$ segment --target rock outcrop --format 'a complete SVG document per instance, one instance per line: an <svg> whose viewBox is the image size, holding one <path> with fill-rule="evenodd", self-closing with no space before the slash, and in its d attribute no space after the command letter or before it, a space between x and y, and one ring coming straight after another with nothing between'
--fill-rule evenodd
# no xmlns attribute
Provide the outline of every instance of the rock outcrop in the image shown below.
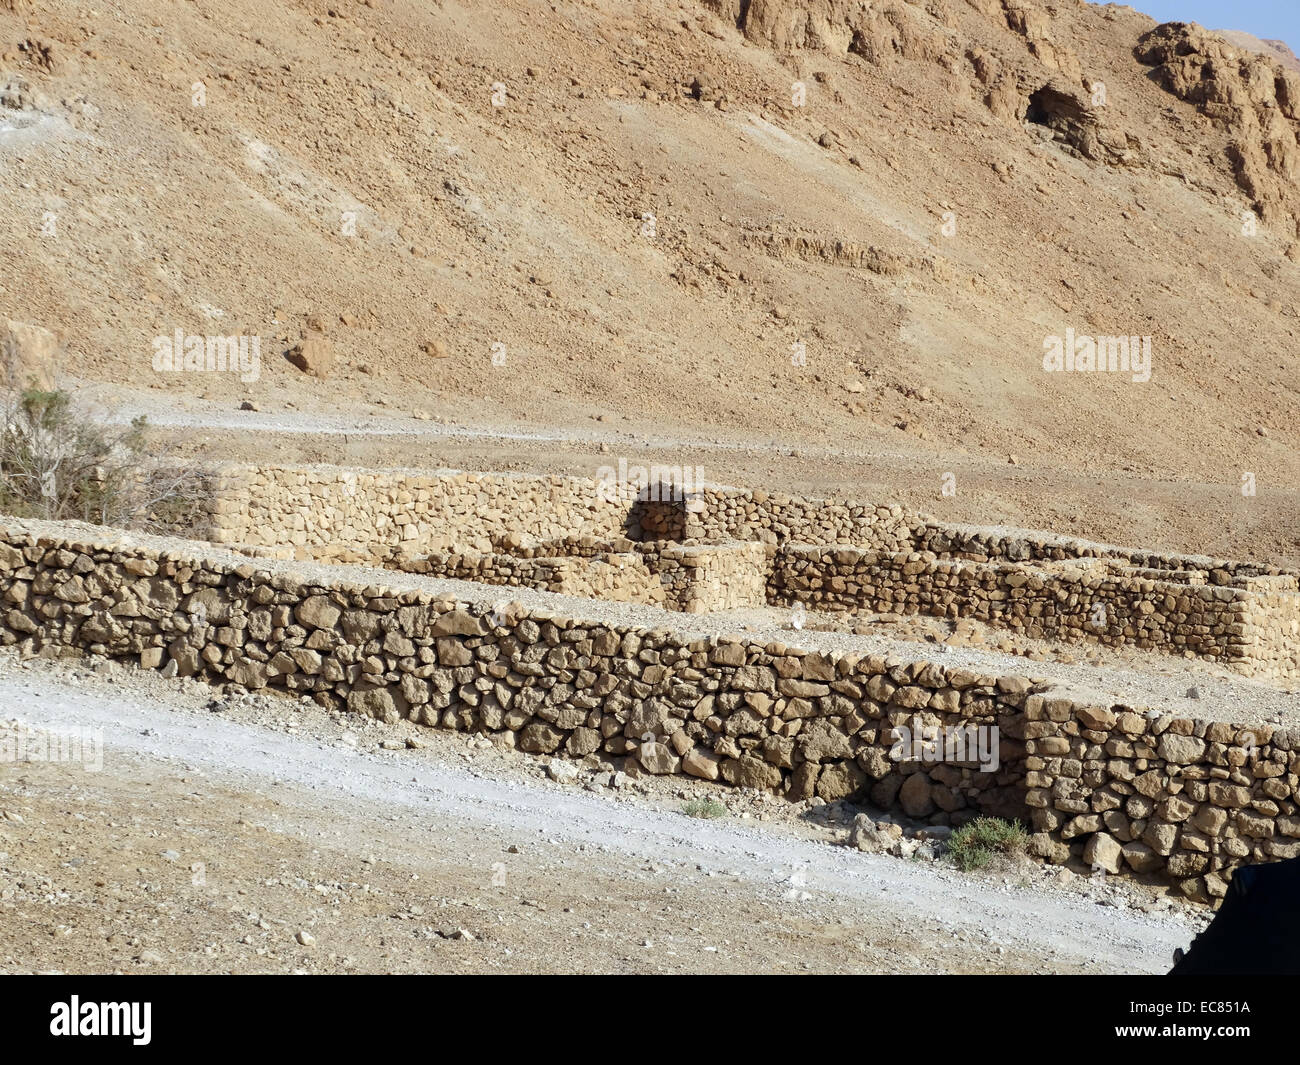
<svg viewBox="0 0 1300 1065"><path fill-rule="evenodd" d="M34 387L48 389L54 387L56 376L56 366L60 343L53 333L41 327L8 319L0 319L0 371L5 385L18 388Z"/></svg>
<svg viewBox="0 0 1300 1065"><path fill-rule="evenodd" d="M1139 61L1153 68L1152 79L1171 94L1196 106L1199 111L1229 135L1228 160L1238 184L1265 221L1295 219L1300 213L1300 197L1295 186L1300 167L1300 147L1297 143L1297 123L1300 119L1300 74L1282 68L1263 56L1242 52L1193 23L1164 23L1140 37L1135 53Z"/></svg>

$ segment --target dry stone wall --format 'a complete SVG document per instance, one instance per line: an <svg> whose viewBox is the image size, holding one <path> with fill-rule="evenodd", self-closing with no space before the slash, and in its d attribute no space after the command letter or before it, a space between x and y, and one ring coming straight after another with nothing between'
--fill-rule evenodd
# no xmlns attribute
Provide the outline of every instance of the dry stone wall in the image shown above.
<svg viewBox="0 0 1300 1065"><path fill-rule="evenodd" d="M1100 557L1082 557L1063 562L976 562L939 558L925 551L885 556L859 548L787 545L777 551L769 584L769 600L786 605L801 602L816 610L882 612L974 619L1033 638L1131 647L1215 660L1245 674L1287 678L1297 676L1296 638L1300 631L1300 597L1291 576L1231 578L1231 584L1209 584L1201 571L1135 570Z"/></svg>
<svg viewBox="0 0 1300 1065"><path fill-rule="evenodd" d="M436 552L422 558L402 562L400 568L407 572L439 577L466 580L482 584L523 587L588 598L671 606L661 579L647 564L644 556L636 552L612 552L589 555L522 557L500 552L484 553L463 550L451 552Z"/></svg>
<svg viewBox="0 0 1300 1065"><path fill-rule="evenodd" d="M757 541L774 545L788 542L869 546L881 551L910 550L912 539L912 526L918 519L898 504L886 505L839 500L793 497L764 491L705 486L683 504L660 504L659 513L675 508L672 518L660 518L664 528L680 527L682 538L709 541L724 540Z"/></svg>
<svg viewBox="0 0 1300 1065"><path fill-rule="evenodd" d="M643 551L665 588L667 605L672 609L694 614L765 606L769 563L767 550L764 544L752 542L716 544L658 544L654 553Z"/></svg>
<svg viewBox="0 0 1300 1065"><path fill-rule="evenodd" d="M1157 873L1178 883L1187 895L1203 901L1224 896L1231 870L1238 865L1300 856L1300 818L1297 814L1300 731L1145 714L1121 707L1080 706L1068 700L1034 693L1025 700L1026 796L1036 833L1030 840L1035 852L1049 860L1064 861L1081 840L1083 861L1109 872Z"/></svg>
<svg viewBox="0 0 1300 1065"><path fill-rule="evenodd" d="M1256 563L1121 547L1053 534L1039 530L1007 530L925 521L912 529L911 551L931 553L941 558L986 562L1061 561L1092 558L1110 560L1138 569L1162 570L1172 573L1200 573L1207 583L1226 584L1238 577L1282 573L1286 571Z"/></svg>
<svg viewBox="0 0 1300 1065"><path fill-rule="evenodd" d="M693 634L671 626L672 613L657 627L520 604L497 610L453 597L446 586L403 573L372 574L318 565L249 559L187 542L124 538L107 530L7 520L0 527L0 641L27 647L102 654L206 681L307 695L323 705L390 721L406 718L432 727L501 733L525 751L558 756L623 758L628 771L689 775L806 798L861 798L950 824L980 811L1011 817L1033 811L1036 851L1058 862L1072 853L1104 867L1172 876L1192 895L1213 897L1234 863L1291 854L1300 835L1297 801L1300 739L1295 733L1139 713L1129 708L1084 706L1038 689L1030 679L846 651L822 653L771 642ZM895 727L997 727L997 770L986 773L970 762L903 761L895 755Z"/></svg>
<svg viewBox="0 0 1300 1065"><path fill-rule="evenodd" d="M622 550L601 550L590 540L579 542L551 542L517 554L503 551L487 553L468 551L436 552L422 558L401 562L403 571L488 584L535 588L547 591L615 601L643 603L694 614L766 605L768 553L763 544L684 544L662 541L641 542L617 541Z"/></svg>
<svg viewBox="0 0 1300 1065"><path fill-rule="evenodd" d="M820 609L914 613L971 618L1040 638L1129 646L1220 661L1245 674L1278 679L1300 678L1300 599L1294 574L1251 563L1135 550L1023 530L985 529L923 520L898 506L806 498L702 484L682 493L650 485L640 495L616 492L598 479L483 473L226 467L215 478L211 539L257 555L291 553L297 558L373 562L408 570L705 612L799 601ZM564 548L544 563L536 553L557 542Z"/></svg>
<svg viewBox="0 0 1300 1065"><path fill-rule="evenodd" d="M360 471L334 467L300 468L233 466L224 468L216 481L211 540L219 544L261 546L287 545L297 550L298 557L347 562L380 562L463 546L487 553L499 542L518 544L586 535L605 540L625 535L630 509L626 502L605 499L594 479L453 471Z"/></svg>
<svg viewBox="0 0 1300 1065"><path fill-rule="evenodd" d="M1248 597L1245 613L1246 638L1252 672L1258 675L1290 679L1300 677L1300 595L1296 594L1300 584L1295 576L1288 574L1238 578Z"/></svg>

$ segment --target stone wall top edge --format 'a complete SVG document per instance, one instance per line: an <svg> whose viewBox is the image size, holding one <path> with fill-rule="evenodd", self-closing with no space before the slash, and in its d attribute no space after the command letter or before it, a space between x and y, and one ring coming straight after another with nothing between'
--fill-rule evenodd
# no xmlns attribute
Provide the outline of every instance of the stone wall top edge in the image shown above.
<svg viewBox="0 0 1300 1065"><path fill-rule="evenodd" d="M290 474L307 473L323 475L345 475L388 477L397 476L410 477L439 478L463 476L521 481L556 482L566 481L595 483L599 481L594 472L611 464L607 461L593 465L593 474L532 473L525 471L481 469L470 470L451 467L370 467L350 466L322 463L262 463L220 462L203 464L204 468L216 473L234 474ZM706 491L723 494L744 493L745 489L725 484L701 481L699 487ZM671 468L676 464L646 462L636 464L654 468L667 467Z"/></svg>
<svg viewBox="0 0 1300 1065"><path fill-rule="evenodd" d="M1138 547L1094 541L1048 530L996 525L977 525L955 522L943 522L927 516L918 526L918 530L927 529L996 542L1022 540L1042 545L1095 551L1104 557L1157 558L1178 563L1184 568L1199 570L1225 569L1230 571L1245 567L1270 568L1268 564L1249 559L1227 559L1204 555L1175 552L1152 547Z"/></svg>
<svg viewBox="0 0 1300 1065"><path fill-rule="evenodd" d="M497 587L456 580L438 579L381 569L249 557L196 541L131 533L123 544L121 531L77 522L52 522L0 517L0 542L19 547L35 543L47 549L113 551L124 556L174 560L224 571L243 569L251 574L262 573L279 588L302 586L376 598L388 595L407 603L461 603L487 611L503 601L520 604L524 615L538 621L552 620L577 627L605 628L625 634L665 633L675 645L703 642L710 646L742 644L772 656L821 657L839 666L846 661L879 660L885 669L903 668L918 676L927 669L935 684L947 684L960 674L979 678L1005 692L1035 692L1065 701L1074 709L1103 706L1117 713L1128 711L1187 717L1187 712L1152 711L1148 706L1122 704L1096 692L1073 691L1047 679L1031 677L1012 668L998 669L993 662L974 665L936 662L920 653L913 655L886 654L841 633L763 631L750 636L730 628L724 620L702 625L700 617L643 605L591 601L533 589ZM1226 719L1198 714L1191 720L1208 722ZM1233 726L1250 729L1250 722Z"/></svg>
<svg viewBox="0 0 1300 1065"><path fill-rule="evenodd" d="M1250 559L1227 559L1094 541L1041 529L941 521L902 506L900 516L907 520L915 534L934 532L982 540L989 543L1022 540L1047 547L1056 547L1079 552L1092 552L1101 557L1129 559L1159 559L1178 567L1197 570L1225 569L1230 572L1248 568L1275 569L1284 574L1293 572ZM479 477L520 482L559 483L594 483L598 478L579 474L540 474L517 471L467 470L454 468L360 467L325 464L286 464L218 463L206 467L217 473L234 474L262 473L412 477ZM797 495L703 481L699 489L723 497L757 498L770 503L810 507L847 507L867 510L896 504L874 500L855 499L836 493L823 497ZM647 461L637 465L672 466L672 464Z"/></svg>

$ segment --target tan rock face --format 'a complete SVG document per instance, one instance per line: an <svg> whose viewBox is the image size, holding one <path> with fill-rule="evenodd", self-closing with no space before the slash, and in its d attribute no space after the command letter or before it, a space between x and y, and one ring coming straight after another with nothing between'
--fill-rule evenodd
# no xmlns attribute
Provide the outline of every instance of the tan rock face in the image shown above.
<svg viewBox="0 0 1300 1065"><path fill-rule="evenodd" d="M6 381L18 388L33 387L46 390L53 389L56 383L58 358L60 347L58 340L52 332L39 326L7 319L0 319L0 372Z"/></svg>
<svg viewBox="0 0 1300 1065"><path fill-rule="evenodd" d="M304 373L321 378L329 378L334 371L336 360L333 344L323 336L312 335L292 347L288 354L289 361Z"/></svg>
<svg viewBox="0 0 1300 1065"><path fill-rule="evenodd" d="M1235 49L1219 37L1188 23L1165 23L1141 36L1136 54L1141 62L1153 67L1154 80L1172 94L1197 106L1208 118L1230 134L1229 159L1238 184L1265 220L1294 219L1300 209L1300 197L1295 183L1300 164L1297 130L1300 119L1300 74L1282 67L1264 56Z"/></svg>

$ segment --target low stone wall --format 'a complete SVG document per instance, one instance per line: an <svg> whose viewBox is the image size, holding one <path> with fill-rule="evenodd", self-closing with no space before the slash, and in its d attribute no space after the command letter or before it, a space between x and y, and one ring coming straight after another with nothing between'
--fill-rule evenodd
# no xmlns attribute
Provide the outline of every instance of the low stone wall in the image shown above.
<svg viewBox="0 0 1300 1065"><path fill-rule="evenodd" d="M1111 872L1157 873L1177 882L1186 895L1204 901L1224 895L1231 869L1238 865L1300 856L1300 818L1297 814L1300 731L1144 714L1120 707L1079 706L1069 700L1034 694L1025 699L1028 803L1037 833L1031 840L1036 853L1053 861L1064 861L1081 840L1083 861Z"/></svg>
<svg viewBox="0 0 1300 1065"><path fill-rule="evenodd" d="M789 542L860 545L884 551L910 550L913 525L918 519L898 504L882 505L862 502L790 496L758 490L705 486L677 508L680 513L660 520L665 528L680 528L680 537L708 541L726 540L755 541L775 545ZM671 504L660 504L659 511L666 510Z"/></svg>
<svg viewBox="0 0 1300 1065"><path fill-rule="evenodd" d="M639 546L664 586L667 604L673 609L695 614L717 611L763 607L766 603L767 576L769 565L767 548L759 543L689 544L669 544Z"/></svg>
<svg viewBox="0 0 1300 1065"><path fill-rule="evenodd" d="M464 546L486 553L504 539L544 541L587 534L605 540L625 535L631 509L627 502L605 499L594 479L448 471L360 471L326 466L306 468L227 466L215 478L211 538L214 543L259 546L287 545L296 549L298 557L347 562L381 562Z"/></svg>
<svg viewBox="0 0 1300 1065"><path fill-rule="evenodd" d="M1282 569L1251 562L1121 547L1064 536L1040 530L1003 530L929 521L914 526L911 537L911 550L945 559L985 562L1044 562L1090 559L1108 560L1131 568L1176 573L1199 573L1205 575L1203 583L1230 584L1237 577L1281 573Z"/></svg>
<svg viewBox="0 0 1300 1065"><path fill-rule="evenodd" d="M1202 571L1131 570L1108 558L1081 558L1059 563L975 562L937 558L929 553L882 555L858 548L787 545L777 551L769 583L769 600L786 605L802 602L812 609L855 612L887 612L974 619L1033 638L1121 646L1212 659L1243 673L1285 679L1297 677L1295 636L1300 630L1300 601L1294 577L1232 578L1230 584L1210 584ZM1183 583L1155 578L1176 575Z"/></svg>
<svg viewBox="0 0 1300 1065"><path fill-rule="evenodd" d="M248 559L188 542L123 537L107 530L7 520L0 527L0 642L96 653L204 680L309 695L320 704L391 721L404 717L434 727L502 733L526 752L625 758L628 771L685 774L807 798L863 798L941 823L955 823L979 811L1012 817L1034 812L1036 851L1054 861L1073 853L1091 862L1174 877L1193 895L1213 896L1234 863L1289 854L1299 830L1300 738L1293 732L1250 730L1253 746L1233 747L1247 730L1232 724L1148 716L1125 707L1089 707L1036 690L1029 679L845 651L821 652L734 637L703 636L673 627L674 615L652 611L654 625L592 619L570 602L567 613L537 605L495 610L454 598L435 582L404 574L364 574L317 565ZM996 726L998 769L985 773L969 761L932 764L895 757L895 727ZM605 603L602 617L634 609Z"/></svg>
<svg viewBox="0 0 1300 1065"><path fill-rule="evenodd" d="M1245 637L1249 651L1249 661L1255 665L1254 672L1259 675L1287 678L1300 677L1300 597L1297 593L1300 583L1293 574L1272 576L1244 577L1236 579L1248 596L1245 614Z"/></svg>
<svg viewBox="0 0 1300 1065"><path fill-rule="evenodd" d="M548 477L508 474L231 466L213 472L210 537L253 555L370 563L497 584L525 586L697 612L802 602L814 608L866 612L889 611L975 619L1038 638L1133 647L1220 661L1247 675L1288 681L1300 677L1300 599L1295 574L1255 563L1135 550L1026 530L981 528L923 520L899 506L807 498L699 483L693 473L689 492L651 483L641 491L594 477ZM759 594L759 546L777 559L763 596ZM631 553L637 551L662 586L661 593ZM669 541L690 549L678 555L663 545Z"/></svg>
<svg viewBox="0 0 1300 1065"><path fill-rule="evenodd" d="M621 602L636 602L691 613L765 606L768 554L761 543L696 545L665 542L621 543L625 551L602 550L591 540L551 542L524 549L522 553L435 552L423 558L401 562L398 567L407 572L494 585L508 585Z"/></svg>
<svg viewBox="0 0 1300 1065"><path fill-rule="evenodd" d="M614 489L598 478L451 471L361 470L324 466L296 468L229 465L214 468L210 479L213 542L265 548L287 545L304 556L380 562L394 554L469 547L478 551L511 550L529 542L622 539L854 546L887 554L930 552L942 559L1019 562L1109 559L1135 568L1206 572L1210 584L1230 584L1235 578L1284 574L1288 571L1255 563L1122 548L1033 530L991 529L925 520L896 504L792 496L716 485L695 485L685 494L652 484L642 495Z"/></svg>
<svg viewBox="0 0 1300 1065"><path fill-rule="evenodd" d="M402 571L436 577L467 580L482 584L523 587L570 595L614 601L674 606L660 578L647 564L644 556L636 552L594 554L590 555L521 557L509 553L435 552L423 558L400 562Z"/></svg>

